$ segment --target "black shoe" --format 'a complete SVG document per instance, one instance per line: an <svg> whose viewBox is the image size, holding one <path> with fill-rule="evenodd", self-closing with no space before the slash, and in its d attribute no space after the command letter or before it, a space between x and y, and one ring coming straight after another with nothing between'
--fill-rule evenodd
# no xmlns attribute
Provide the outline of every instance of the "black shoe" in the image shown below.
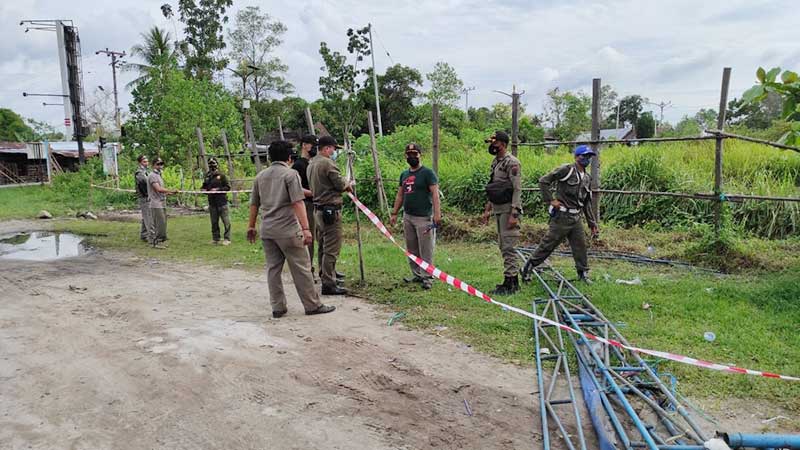
<svg viewBox="0 0 800 450"><path fill-rule="evenodd" d="M337 271L335 271L335 278L340 280L344 280L345 278L345 274Z"/></svg>
<svg viewBox="0 0 800 450"><path fill-rule="evenodd" d="M336 307L331 305L324 305L324 304L312 311L308 311L304 314L309 315L324 314L329 313L335 311Z"/></svg>
<svg viewBox="0 0 800 450"><path fill-rule="evenodd" d="M348 290L340 287L338 286L322 286L321 290L321 294L324 295L344 295L348 294Z"/></svg>
<svg viewBox="0 0 800 450"><path fill-rule="evenodd" d="M407 277L403 278L403 281L407 283L421 283L423 280L423 278L416 275L415 275L411 277Z"/></svg>
<svg viewBox="0 0 800 450"><path fill-rule="evenodd" d="M519 289L518 277L505 277L504 283L496 286L495 290L492 291L491 294L496 295L511 295L517 292Z"/></svg>
<svg viewBox="0 0 800 450"><path fill-rule="evenodd" d="M273 311L272 314L273 318L279 318L285 315L288 312L285 310L283 311Z"/></svg>
<svg viewBox="0 0 800 450"><path fill-rule="evenodd" d="M588 275L588 271L578 271L578 281L581 281L587 284L593 284L592 280L590 279Z"/></svg>

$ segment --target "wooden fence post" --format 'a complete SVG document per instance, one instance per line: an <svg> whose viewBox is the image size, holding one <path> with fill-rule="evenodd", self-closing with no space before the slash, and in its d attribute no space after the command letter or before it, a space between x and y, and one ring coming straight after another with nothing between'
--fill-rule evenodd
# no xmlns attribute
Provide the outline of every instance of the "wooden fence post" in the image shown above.
<svg viewBox="0 0 800 450"><path fill-rule="evenodd" d="M592 207L596 221L599 223L600 219L599 207L601 178L600 167L601 163L600 159L601 158L600 144L594 143L592 147L596 154L591 163L591 175ZM592 86L592 110L591 141L597 141L600 139L600 122L601 78L594 78Z"/></svg>
<svg viewBox="0 0 800 450"><path fill-rule="evenodd" d="M234 162L229 150L228 142L225 129L221 129L221 137L226 158L228 166L228 172L232 190L236 191L237 189L233 182L235 174L234 171ZM238 207L238 193L234 192L232 194L232 202L234 207Z"/></svg>
<svg viewBox="0 0 800 450"><path fill-rule="evenodd" d="M722 196L723 192L722 188L723 184L722 174L723 158L723 147L724 137L719 134L716 135L715 156L714 187L715 203L714 219L715 223L715 232L718 239L720 234L722 218ZM728 96L731 68L724 68L723 73L720 98L720 104L717 123L717 130L723 131L726 118L727 100Z"/></svg>
<svg viewBox="0 0 800 450"><path fill-rule="evenodd" d="M373 160L375 175L375 179L377 186L379 204L382 211L388 212L387 199L382 178L378 155L373 120L373 116L371 111L368 111L368 126L370 138L372 158Z"/></svg>
<svg viewBox="0 0 800 450"><path fill-rule="evenodd" d="M314 124L312 117L311 112L309 107L305 107L305 115L306 123L308 128L308 132L311 134L316 134Z"/></svg>
<svg viewBox="0 0 800 450"><path fill-rule="evenodd" d="M432 168L438 177L439 159L439 106L435 102L432 106Z"/></svg>
<svg viewBox="0 0 800 450"><path fill-rule="evenodd" d="M512 91L512 128L511 145L512 155L516 157L518 153L519 139L519 101L520 93L516 93L515 88Z"/></svg>
<svg viewBox="0 0 800 450"><path fill-rule="evenodd" d="M208 164L205 149L202 131L200 127L196 127L196 131L198 139L199 145L199 155L203 170L206 174L208 171Z"/></svg>
<svg viewBox="0 0 800 450"><path fill-rule="evenodd" d="M281 118L279 115L277 118L278 126L279 136L281 140L285 140L284 132L283 130Z"/></svg>
<svg viewBox="0 0 800 450"><path fill-rule="evenodd" d="M353 203L357 230L357 241L359 262L360 278L360 282L363 286L365 282L365 275L362 245L360 222L360 213L357 206ZM346 141L345 145L345 149L347 152L347 162L350 176L350 180L355 180L354 167L353 163L354 155ZM353 187L353 195L357 197L355 184Z"/></svg>
<svg viewBox="0 0 800 450"><path fill-rule="evenodd" d="M258 173L262 170L262 166L259 153L258 152L252 127L249 114L246 110L245 115L245 120L246 140L249 140L251 148L251 153L253 157L256 168L256 172Z"/></svg>

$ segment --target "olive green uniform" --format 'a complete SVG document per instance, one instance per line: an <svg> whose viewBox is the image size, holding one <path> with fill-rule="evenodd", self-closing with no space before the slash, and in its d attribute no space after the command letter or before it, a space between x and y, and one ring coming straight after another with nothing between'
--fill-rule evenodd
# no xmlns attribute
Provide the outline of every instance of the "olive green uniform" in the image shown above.
<svg viewBox="0 0 800 450"><path fill-rule="evenodd" d="M155 170L148 175L148 204L150 211L150 217L152 226L150 236L150 243L154 245L167 241L167 224L166 201L166 194L155 189L155 186L165 187L163 179L160 170Z"/></svg>
<svg viewBox="0 0 800 450"><path fill-rule="evenodd" d="M498 243L504 262L504 277L516 277L519 272L519 259L515 250L521 235L519 222L510 230L508 226L508 221L512 214L518 214L520 220L522 215L521 190L521 162L515 157L508 153L501 157L497 157L493 160L491 168L492 182L510 181L513 188L511 203L496 204L492 203L492 212L496 222L498 233Z"/></svg>
<svg viewBox="0 0 800 450"><path fill-rule="evenodd" d="M322 256L320 264L322 285L323 288L336 288L336 276L335 265L341 249L342 238L341 210L343 202L342 195L348 184L346 180L341 174L336 164L332 159L319 154L311 160L308 169L309 184L313 195L313 202L315 210L315 221L317 229L317 240L322 250ZM332 211L326 218L325 210Z"/></svg>
<svg viewBox="0 0 800 450"><path fill-rule="evenodd" d="M575 164L566 164L541 177L539 183L543 200L548 206L553 198L551 192L553 183L557 183L556 192L556 197L563 207L554 211L549 223L549 230L527 263L533 267L543 263L563 240L567 239L570 245L578 274L589 271L586 240L581 218L582 213L585 217L588 224L592 229L597 226L591 204L591 177L589 173L583 171Z"/></svg>
<svg viewBox="0 0 800 450"><path fill-rule="evenodd" d="M149 175L146 167L140 165L135 173L135 179L137 199L141 212L141 218L140 237L142 241L149 241L152 230L152 222L148 194L148 177Z"/></svg>
<svg viewBox="0 0 800 450"><path fill-rule="evenodd" d="M318 309L321 305L313 280L310 261L303 240L303 232L291 205L304 199L304 195L298 173L290 168L286 162L274 162L270 167L260 172L254 182L251 199L251 205L259 206L261 217L260 233L265 254L270 300L273 314L287 311L286 299L281 277L284 263L288 264L298 295L307 313Z"/></svg>

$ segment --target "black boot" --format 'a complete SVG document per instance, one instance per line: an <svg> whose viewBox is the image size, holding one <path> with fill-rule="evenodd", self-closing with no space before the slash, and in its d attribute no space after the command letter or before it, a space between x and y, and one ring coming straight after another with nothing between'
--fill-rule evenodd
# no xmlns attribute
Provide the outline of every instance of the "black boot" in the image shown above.
<svg viewBox="0 0 800 450"><path fill-rule="evenodd" d="M588 284L592 284L593 283L589 277L588 275L588 271L578 271L578 281L581 281Z"/></svg>
<svg viewBox="0 0 800 450"><path fill-rule="evenodd" d="M519 290L518 276L513 277L505 277L504 283L496 286L495 290L491 291L493 295L511 295Z"/></svg>

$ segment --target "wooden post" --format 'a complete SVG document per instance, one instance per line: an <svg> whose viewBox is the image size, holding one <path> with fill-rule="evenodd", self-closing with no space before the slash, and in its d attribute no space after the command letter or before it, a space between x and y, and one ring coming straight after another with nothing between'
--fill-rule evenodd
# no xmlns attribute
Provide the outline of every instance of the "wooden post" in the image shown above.
<svg viewBox="0 0 800 450"><path fill-rule="evenodd" d="M308 132L311 134L316 134L314 124L312 117L311 112L309 107L305 107L305 115L306 123L308 128Z"/></svg>
<svg viewBox="0 0 800 450"><path fill-rule="evenodd" d="M599 224L600 220L599 206L601 179L600 167L601 163L600 158L601 156L600 145L595 143L592 147L596 154L591 163L591 174L592 208L596 220ZM601 78L594 78L592 86L592 111L591 140L596 141L600 139L600 112Z"/></svg>
<svg viewBox="0 0 800 450"><path fill-rule="evenodd" d="M196 127L196 131L198 139L199 145L199 155L202 166L204 173L208 173L208 163L206 155L203 137L202 131L200 127Z"/></svg>
<svg viewBox="0 0 800 450"><path fill-rule="evenodd" d="M370 138L372 158L373 160L375 175L375 179L377 186L379 204L382 211L388 212L387 200L384 188L381 171L379 163L373 120L373 116L371 111L368 111L368 126Z"/></svg>
<svg viewBox="0 0 800 450"><path fill-rule="evenodd" d="M360 222L360 214L358 208L354 202L354 207L357 231L357 241L359 262L360 278L360 282L363 286L365 282L364 263L363 257L361 233ZM345 147L348 159L347 162L350 174L350 180L354 180L355 176L353 166L353 161L354 153L350 151L350 147L346 142ZM353 187L353 195L357 197L355 184Z"/></svg>
<svg viewBox="0 0 800 450"><path fill-rule="evenodd" d="M246 139L249 140L251 148L251 153L253 157L256 168L257 174L262 170L262 166L259 153L256 146L256 142L252 128L249 113L245 112L245 121Z"/></svg>
<svg viewBox="0 0 800 450"><path fill-rule="evenodd" d="M93 194L94 190L93 173L90 177L89 198L89 211L93 211Z"/></svg>
<svg viewBox="0 0 800 450"><path fill-rule="evenodd" d="M519 101L520 93L516 93L515 88L512 91L512 128L511 145L512 155L516 157L518 153L519 139Z"/></svg>
<svg viewBox="0 0 800 450"><path fill-rule="evenodd" d="M183 169L179 165L180 183L180 191L183 191L185 186L185 181L184 183L185 178ZM179 206L184 206L183 200L183 196L186 194L179 193L177 196L177 201Z"/></svg>
<svg viewBox="0 0 800 450"><path fill-rule="evenodd" d="M285 140L284 132L283 130L281 118L279 115L277 118L278 126L279 136L281 140Z"/></svg>
<svg viewBox="0 0 800 450"><path fill-rule="evenodd" d="M723 156L723 147L724 137L718 134L716 138L715 153L714 187L715 203L714 219L715 223L715 231L718 239L721 228L722 216L722 197L723 192L722 188L723 184L722 176ZM724 68L721 89L719 110L717 124L717 129L723 131L726 118L727 100L728 96L731 68Z"/></svg>
<svg viewBox="0 0 800 450"><path fill-rule="evenodd" d="M432 106L432 168L434 172L438 175L439 161L439 107L435 102Z"/></svg>
<svg viewBox="0 0 800 450"><path fill-rule="evenodd" d="M221 137L226 158L228 167L228 174L230 181L232 190L237 190L234 184L233 180L235 175L234 170L234 162L229 150L228 142L225 129L221 129ZM234 207L238 207L239 204L238 199L238 193L234 192L232 194L232 202Z"/></svg>

